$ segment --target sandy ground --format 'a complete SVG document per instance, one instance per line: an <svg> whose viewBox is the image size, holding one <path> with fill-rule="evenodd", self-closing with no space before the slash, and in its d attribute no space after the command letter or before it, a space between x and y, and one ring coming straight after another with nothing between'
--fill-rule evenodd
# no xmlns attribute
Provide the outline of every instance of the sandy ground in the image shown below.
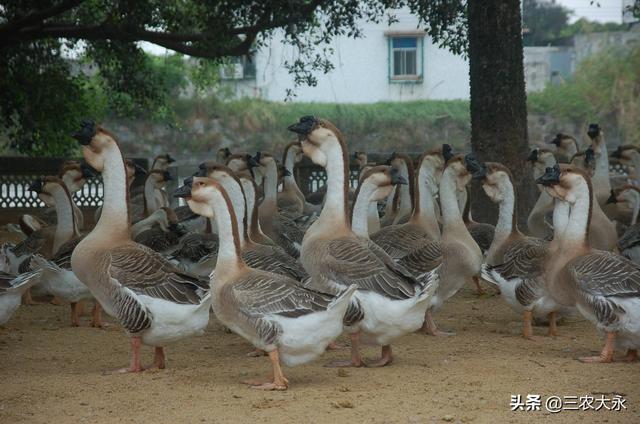
<svg viewBox="0 0 640 424"><path fill-rule="evenodd" d="M249 358L244 356L252 347L234 334L226 334L216 320L212 318L207 334L168 348L168 369L146 371L137 375L102 376L100 370L125 365L128 360L128 340L115 323L103 330L86 327L69 328L68 307L47 305L22 307L0 333L0 422L5 423L142 423L237 423L262 422L300 423L438 423L442 422L507 423L545 421L559 422L640 423L640 363L582 364L573 359L600 350L601 342L591 324L577 318L560 325L560 337L529 342L519 337L520 322L498 296L477 297L469 287L457 295L438 316L441 327L458 332L456 336L437 338L414 334L398 340L394 347L395 363L382 369L353 369L341 370L324 368L322 363L347 356L348 350L328 352L321 360L285 371L291 383L288 392L263 392L250 389L238 383L239 378L266 375L270 367L266 358ZM535 412L510 412L510 395L579 396L620 394L626 398L627 411L564 411L554 415L544 410ZM378 350L368 346L364 352L367 357L377 356ZM152 348L146 347L142 353L151 360ZM536 333L542 335L547 329L537 326Z"/></svg>

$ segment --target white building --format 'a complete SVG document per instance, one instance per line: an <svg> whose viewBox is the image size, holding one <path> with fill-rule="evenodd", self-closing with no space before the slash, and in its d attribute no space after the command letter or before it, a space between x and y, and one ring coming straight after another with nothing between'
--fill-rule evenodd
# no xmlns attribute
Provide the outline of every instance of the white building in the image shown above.
<svg viewBox="0 0 640 424"><path fill-rule="evenodd" d="M316 74L319 83L315 87L301 86L295 90L296 101L309 102L368 103L380 101L401 101L431 99L469 99L469 67L466 59L436 45L418 25L418 18L404 10L396 11L397 22L390 26L385 23L361 23L364 37L356 39L341 37L335 38L331 46L335 51L330 59L336 68L328 74ZM281 43L281 35L275 35L268 45L257 53L251 65L244 61L222 72L237 97L252 97L281 102L287 95L287 90L294 87L293 79L284 66L284 62L296 59L294 49Z"/></svg>

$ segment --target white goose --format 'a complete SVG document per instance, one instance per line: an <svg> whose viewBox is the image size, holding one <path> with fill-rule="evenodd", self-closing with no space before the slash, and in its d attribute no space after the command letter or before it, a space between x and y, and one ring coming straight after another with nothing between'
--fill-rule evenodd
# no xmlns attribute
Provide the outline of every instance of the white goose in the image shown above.
<svg viewBox="0 0 640 424"><path fill-rule="evenodd" d="M82 145L83 156L90 165L102 173L104 185L104 205L100 219L93 230L80 243L73 252L71 262L73 271L82 282L86 284L106 312L118 320L131 337L132 358L129 366L113 372L139 372L143 370L140 358L140 347L142 343L155 346L155 367L165 368L164 345L190 336L202 334L207 325L211 300L208 281L182 272L157 253L131 240L130 217L127 200L127 181L124 161L114 136L92 122L84 122L80 131L75 136Z"/></svg>
<svg viewBox="0 0 640 424"><path fill-rule="evenodd" d="M628 259L614 253L595 250L590 247L588 241L589 227L594 199L590 178L584 171L571 166L551 168L544 176L548 189L552 195L570 207L570 214L565 229L560 238L560 248L550 259L546 275L552 297L560 304L577 307L581 314L594 323L599 331L606 334L606 343L599 356L579 358L583 362L613 362L615 349L627 349L627 356L622 360L634 362L637 358L637 350L640 346L640 268Z"/></svg>
<svg viewBox="0 0 640 424"><path fill-rule="evenodd" d="M249 341L257 348L267 352L273 366L273 376L263 380L244 381L252 387L265 390L287 390L289 381L285 378L280 362L290 366L306 363L320 356L332 340L341 333L343 319L357 286L353 285L336 297L303 288L295 281L284 276L251 268L242 260L240 243L239 226L230 198L219 183L209 178L194 177L191 186L185 184L176 194L186 197L189 205L194 212L216 219L220 237L220 245L215 272L210 276L213 293L213 309L218 319L225 325Z"/></svg>
<svg viewBox="0 0 640 424"><path fill-rule="evenodd" d="M3 326L11 317L20 305L22 296L28 288L40 281L41 270L39 270L23 273L16 277L5 272L0 271L0 326Z"/></svg>
<svg viewBox="0 0 640 424"><path fill-rule="evenodd" d="M419 329L424 320L424 314L436 285L435 273L426 274L418 283L407 270L397 264L381 249L371 241L360 238L352 232L347 207L349 173L347 147L338 129L328 121L305 115L298 123L291 125L288 129L305 138L302 142L303 151L315 163L325 168L327 173L327 192L323 209L319 217L306 232L303 242L300 259L311 278L313 287L318 287L322 292L338 293L355 283L359 289L355 294L364 312L364 317L347 328L351 338L351 360L330 364L334 366L364 366L359 350L360 340L382 346L382 358L369 366L383 366L392 362L391 342L396 338Z"/></svg>

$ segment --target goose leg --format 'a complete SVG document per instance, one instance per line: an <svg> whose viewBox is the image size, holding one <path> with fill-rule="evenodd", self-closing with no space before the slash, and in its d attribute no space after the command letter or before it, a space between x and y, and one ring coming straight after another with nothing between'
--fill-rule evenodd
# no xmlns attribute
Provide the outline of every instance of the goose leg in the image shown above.
<svg viewBox="0 0 640 424"><path fill-rule="evenodd" d="M120 374L127 373L136 373L145 370L141 363L140 353L141 341L140 337L131 337L131 359L129 367L103 371L104 375Z"/></svg>
<svg viewBox="0 0 640 424"><path fill-rule="evenodd" d="M360 332L350 333L351 345L351 360L335 361L327 364L324 366L333 368L336 367L361 367L365 365L360 352L359 347Z"/></svg>
<svg viewBox="0 0 640 424"><path fill-rule="evenodd" d="M41 302L37 302L33 300L30 289L27 289L23 295L22 296L22 304L25 305L39 305L43 303Z"/></svg>
<svg viewBox="0 0 640 424"><path fill-rule="evenodd" d="M75 327L79 327L78 310L78 303L76 302L72 302L70 303L71 313L71 326Z"/></svg>
<svg viewBox="0 0 640 424"><path fill-rule="evenodd" d="M637 349L629 349L627 352L626 356L619 361L624 362L633 362L637 360L638 356L638 354Z"/></svg>
<svg viewBox="0 0 640 424"><path fill-rule="evenodd" d="M476 276L473 277L473 282L476 289L476 293L477 295L481 295L485 294L485 292L483 288L481 287L480 283L480 279Z"/></svg>
<svg viewBox="0 0 640 424"><path fill-rule="evenodd" d="M95 301L92 313L92 317L91 326L93 327L102 328L103 324L101 320L102 315L101 314L101 307L99 303L100 302Z"/></svg>
<svg viewBox="0 0 640 424"><path fill-rule="evenodd" d="M85 315L84 302L85 301L79 301L76 309L77 311L78 316L82 316ZM55 301L55 298L54 299Z"/></svg>
<svg viewBox="0 0 640 424"><path fill-rule="evenodd" d="M266 352L260 349L257 348L252 351L246 354L245 356L250 357L259 357L266 356L267 354Z"/></svg>
<svg viewBox="0 0 640 424"><path fill-rule="evenodd" d="M538 337L533 335L533 331L532 326L533 315L532 311L524 311L523 318L524 322L523 327L523 337L530 340L539 340L540 338Z"/></svg>
<svg viewBox="0 0 640 424"><path fill-rule="evenodd" d="M166 367L164 348L160 346L156 346L154 350L154 366L158 368L159 369L165 369Z"/></svg>
<svg viewBox="0 0 640 424"><path fill-rule="evenodd" d="M53 305L60 306L64 304L64 303L61 299L56 296L54 296L51 301L50 303Z"/></svg>
<svg viewBox="0 0 640 424"><path fill-rule="evenodd" d="M455 332L451 332L440 330L437 326L434 320L430 309L426 309L425 318L421 331L425 334L435 336L452 336L456 334Z"/></svg>
<svg viewBox="0 0 640 424"><path fill-rule="evenodd" d="M279 358L279 353L277 349L276 349L268 353L270 359L272 364L273 370L273 380L259 385L253 385L250 387L254 389L265 390L287 390L289 382L283 374Z"/></svg>
<svg viewBox="0 0 640 424"><path fill-rule="evenodd" d="M384 345L381 350L382 354L381 353L381 358L377 361L370 363L368 362L366 366L369 367L382 367L391 364L393 360L392 349L390 345Z"/></svg>
<svg viewBox="0 0 640 424"><path fill-rule="evenodd" d="M554 337L558 335L557 330L557 325L556 318L557 316L555 311L548 314L549 323L548 336L554 336Z"/></svg>
<svg viewBox="0 0 640 424"><path fill-rule="evenodd" d="M607 335L605 345L599 356L585 357L579 358L579 361L585 363L608 363L613 362L614 348L616 333L614 332L608 332Z"/></svg>

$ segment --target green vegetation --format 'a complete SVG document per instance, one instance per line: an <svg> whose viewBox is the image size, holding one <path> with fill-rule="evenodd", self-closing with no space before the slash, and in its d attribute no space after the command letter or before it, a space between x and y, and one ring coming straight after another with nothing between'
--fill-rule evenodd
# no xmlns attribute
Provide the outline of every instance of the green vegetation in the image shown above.
<svg viewBox="0 0 640 424"><path fill-rule="evenodd" d="M559 118L565 118L584 123L596 120L609 121L615 124L620 130L622 140L627 143L640 143L640 72L640 46L628 51L610 51L600 54L581 62L571 80L556 86L549 86L542 92L529 95L529 111Z"/></svg>

